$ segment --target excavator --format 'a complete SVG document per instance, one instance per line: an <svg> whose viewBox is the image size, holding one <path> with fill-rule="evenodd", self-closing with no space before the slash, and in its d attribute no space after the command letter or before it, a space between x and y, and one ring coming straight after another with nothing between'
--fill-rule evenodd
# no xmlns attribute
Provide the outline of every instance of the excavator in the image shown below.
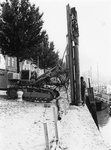
<svg viewBox="0 0 111 150"><path fill-rule="evenodd" d="M67 84L68 80L66 77L67 71L63 71L65 70L59 65L56 65L55 67L49 70L40 76L34 81L27 81L25 82L21 79L7 89L7 94L10 99L14 99L17 98L17 92L18 90L22 90L23 92L22 99L28 101L34 102L38 101L42 102L41 101L49 102L54 99L56 99L60 95L58 90L56 89L60 89L57 87L62 87L62 86L66 87L66 82Z"/></svg>

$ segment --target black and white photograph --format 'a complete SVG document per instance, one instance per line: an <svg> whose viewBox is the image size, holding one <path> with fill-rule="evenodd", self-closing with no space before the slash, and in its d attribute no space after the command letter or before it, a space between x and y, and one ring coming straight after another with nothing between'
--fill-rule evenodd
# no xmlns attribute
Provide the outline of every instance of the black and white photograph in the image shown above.
<svg viewBox="0 0 111 150"><path fill-rule="evenodd" d="M0 150L111 150L111 1L109 0L0 0Z"/></svg>

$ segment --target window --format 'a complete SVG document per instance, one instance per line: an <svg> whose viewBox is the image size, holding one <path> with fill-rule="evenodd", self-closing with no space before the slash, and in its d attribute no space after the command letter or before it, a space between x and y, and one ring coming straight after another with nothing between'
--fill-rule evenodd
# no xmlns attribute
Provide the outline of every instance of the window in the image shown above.
<svg viewBox="0 0 111 150"><path fill-rule="evenodd" d="M12 58L12 67L14 67L14 58Z"/></svg>
<svg viewBox="0 0 111 150"><path fill-rule="evenodd" d="M8 57L8 66L10 66L10 57Z"/></svg>

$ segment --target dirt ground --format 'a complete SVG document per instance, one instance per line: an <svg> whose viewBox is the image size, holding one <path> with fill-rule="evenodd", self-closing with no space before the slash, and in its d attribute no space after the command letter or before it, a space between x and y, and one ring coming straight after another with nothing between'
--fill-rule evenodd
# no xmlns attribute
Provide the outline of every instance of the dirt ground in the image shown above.
<svg viewBox="0 0 111 150"><path fill-rule="evenodd" d="M6 97L2 96L0 93L0 149L3 150L46 150L45 136L44 131L44 123L47 123L49 142L50 149L52 150L55 144L55 129L54 118L53 109L54 107L57 113L57 110L55 104L55 100L51 101L53 102L48 104L40 103L34 103L22 101L15 100L7 100ZM69 106L67 100L66 102L67 96L65 92L61 92L60 104L61 108L61 115L62 119L61 120L57 122L58 128L59 141L56 147L56 150L106 150L106 147L101 135L96 126L86 106Z"/></svg>

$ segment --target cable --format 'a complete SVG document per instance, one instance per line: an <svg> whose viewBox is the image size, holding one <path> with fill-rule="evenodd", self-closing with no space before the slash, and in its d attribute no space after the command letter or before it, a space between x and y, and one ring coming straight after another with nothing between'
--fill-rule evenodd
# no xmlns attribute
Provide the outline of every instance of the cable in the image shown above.
<svg viewBox="0 0 111 150"><path fill-rule="evenodd" d="M62 67L64 57L65 55L66 50L67 52L67 45L66 47L63 54L61 65Z"/></svg>

